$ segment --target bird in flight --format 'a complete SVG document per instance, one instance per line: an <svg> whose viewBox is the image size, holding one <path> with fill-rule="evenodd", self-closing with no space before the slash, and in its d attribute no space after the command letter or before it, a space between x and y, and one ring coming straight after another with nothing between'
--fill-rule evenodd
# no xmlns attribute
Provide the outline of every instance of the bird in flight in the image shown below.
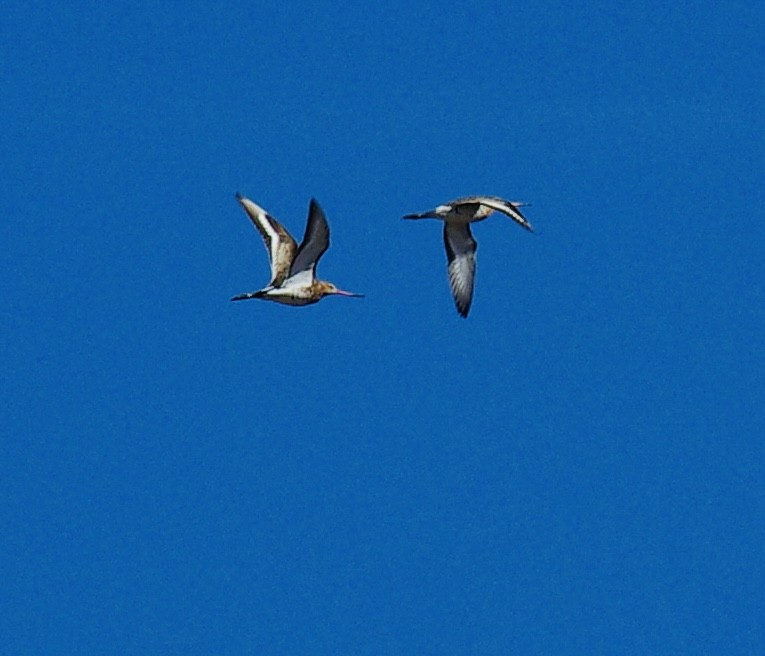
<svg viewBox="0 0 765 656"><path fill-rule="evenodd" d="M533 227L518 209L530 203L514 202L493 196L466 196L440 205L430 211L405 215L403 219L415 219L434 218L444 221L444 240L448 262L448 274L451 291L459 314L464 318L468 316L473 297L477 244L472 235L468 224L483 220L496 211L503 213L529 231L533 231Z"/></svg>
<svg viewBox="0 0 765 656"><path fill-rule="evenodd" d="M251 221L262 237L269 256L271 271L271 280L267 286L258 291L237 295L230 300L235 301L255 298L278 302L283 304L299 306L312 304L329 295L338 295L352 297L362 297L363 295L340 290L332 283L317 279L315 274L317 263L329 246L329 228L325 214L316 200L311 198L304 239L299 246L283 225L257 204L237 192L236 197Z"/></svg>

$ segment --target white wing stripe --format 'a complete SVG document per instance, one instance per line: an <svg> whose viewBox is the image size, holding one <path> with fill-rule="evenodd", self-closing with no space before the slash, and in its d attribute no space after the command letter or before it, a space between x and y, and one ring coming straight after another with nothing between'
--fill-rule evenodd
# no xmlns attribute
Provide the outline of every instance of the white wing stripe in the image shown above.
<svg viewBox="0 0 765 656"><path fill-rule="evenodd" d="M534 230L531 225L513 203L502 199L487 197L478 197L478 202L483 205L503 213L511 218L524 227L530 230Z"/></svg>

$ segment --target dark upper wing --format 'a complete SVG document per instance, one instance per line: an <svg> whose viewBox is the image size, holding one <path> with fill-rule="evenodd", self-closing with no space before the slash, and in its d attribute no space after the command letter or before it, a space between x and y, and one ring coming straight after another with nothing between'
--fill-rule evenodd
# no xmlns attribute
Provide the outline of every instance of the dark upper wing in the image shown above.
<svg viewBox="0 0 765 656"><path fill-rule="evenodd" d="M288 274L297 246L295 241L283 225L254 202L237 193L236 197L251 221L261 235L269 255L271 270L271 280L270 285L280 286Z"/></svg>
<svg viewBox="0 0 765 656"><path fill-rule="evenodd" d="M295 256L289 271L289 278L303 271L310 271L313 277L316 265L329 246L329 227L324 213L316 200L311 198L305 234Z"/></svg>
<svg viewBox="0 0 765 656"><path fill-rule="evenodd" d="M468 223L458 222L452 223L446 222L444 229L444 240L448 261L448 274L450 286L455 303L459 313L463 317L467 317L472 302L475 272L475 254L478 246L472 236Z"/></svg>
<svg viewBox="0 0 765 656"><path fill-rule="evenodd" d="M527 205L526 203L508 201L498 197L476 197L480 204L505 214L511 218L526 229L533 232L533 227L527 219L523 215L518 208Z"/></svg>

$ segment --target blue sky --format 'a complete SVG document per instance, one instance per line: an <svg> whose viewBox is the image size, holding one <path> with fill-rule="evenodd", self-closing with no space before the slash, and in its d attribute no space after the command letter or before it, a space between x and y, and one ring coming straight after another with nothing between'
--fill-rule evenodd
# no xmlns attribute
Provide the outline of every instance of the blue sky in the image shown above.
<svg viewBox="0 0 765 656"><path fill-rule="evenodd" d="M0 515L4 650L14 654L753 654L765 651L763 328L765 10L754 3L529 3L236 3L75 3L10 3L0 24L2 247ZM227 299L268 282L263 245L233 198L237 190L261 203L300 237L310 197L320 200L332 228L332 246L320 264L319 275L367 298L331 298L305 309ZM468 320L458 318L448 291L441 228L434 222L402 222L401 215L476 192L527 201L536 236L497 216L474 227L479 249L475 300Z"/></svg>

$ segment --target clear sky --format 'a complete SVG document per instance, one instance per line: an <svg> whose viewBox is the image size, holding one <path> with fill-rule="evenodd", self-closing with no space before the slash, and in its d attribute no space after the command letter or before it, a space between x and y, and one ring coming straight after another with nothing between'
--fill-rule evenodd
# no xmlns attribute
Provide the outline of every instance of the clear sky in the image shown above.
<svg viewBox="0 0 765 656"><path fill-rule="evenodd" d="M0 22L2 197L0 476L0 651L9 654L433 655L454 654L765 654L764 252L765 10L760 2L547 2L228 3L12 2ZM238 191L262 204L300 238L310 197L317 197L329 218L333 243L319 266L319 275L367 298L330 298L304 309L228 298L268 282L267 254L233 196ZM473 228L479 246L475 301L468 320L458 317L449 294L440 224L399 218L464 194L492 194L533 203L526 213L537 235L498 215Z"/></svg>

